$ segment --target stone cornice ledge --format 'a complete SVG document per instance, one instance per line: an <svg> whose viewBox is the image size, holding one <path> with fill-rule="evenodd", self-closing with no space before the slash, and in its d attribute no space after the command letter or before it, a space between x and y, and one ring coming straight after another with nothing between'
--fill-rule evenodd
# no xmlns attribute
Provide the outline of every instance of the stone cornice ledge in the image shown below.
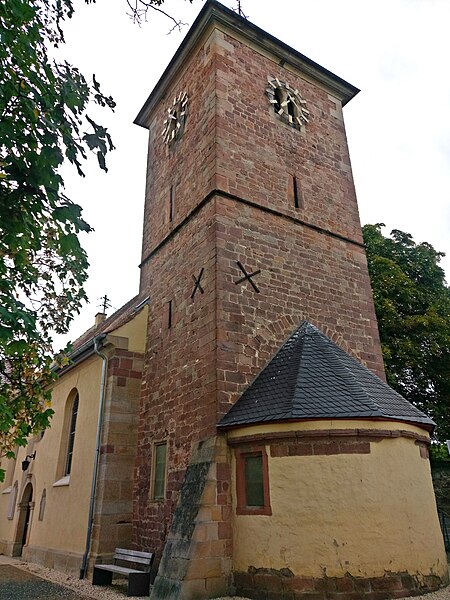
<svg viewBox="0 0 450 600"><path fill-rule="evenodd" d="M419 434L408 430L399 430L367 429L356 428L358 429L330 429L326 430L322 429L314 430L297 431L275 432L260 433L246 436L241 436L228 439L228 445L235 446L258 443L272 443L278 441L282 442L291 441L307 441L315 439L329 440L339 438L364 438L365 441L370 441L377 442L385 439L402 437L412 439L417 442L429 445L431 442L428 436Z"/></svg>

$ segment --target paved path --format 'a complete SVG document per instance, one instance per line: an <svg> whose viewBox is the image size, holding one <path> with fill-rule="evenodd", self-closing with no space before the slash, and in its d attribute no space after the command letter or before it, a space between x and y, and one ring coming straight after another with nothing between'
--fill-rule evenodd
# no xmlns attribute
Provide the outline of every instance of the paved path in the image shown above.
<svg viewBox="0 0 450 600"><path fill-rule="evenodd" d="M80 595L60 585L45 580L29 573L10 564L4 563L0 565L0 600L56 600L60 599L71 600L80 600Z"/></svg>

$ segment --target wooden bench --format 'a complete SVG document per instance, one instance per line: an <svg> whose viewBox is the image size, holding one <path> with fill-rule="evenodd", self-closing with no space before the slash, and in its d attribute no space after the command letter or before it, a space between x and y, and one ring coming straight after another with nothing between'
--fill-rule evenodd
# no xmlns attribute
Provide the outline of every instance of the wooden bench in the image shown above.
<svg viewBox="0 0 450 600"><path fill-rule="evenodd" d="M154 553L143 552L119 548L115 548L114 564L99 564L94 566L92 585L107 585L112 583L112 577L114 573L121 575L128 578L128 596L148 596L150 585L150 572L154 556ZM125 563L143 564L143 569L139 570L117 565L117 561Z"/></svg>

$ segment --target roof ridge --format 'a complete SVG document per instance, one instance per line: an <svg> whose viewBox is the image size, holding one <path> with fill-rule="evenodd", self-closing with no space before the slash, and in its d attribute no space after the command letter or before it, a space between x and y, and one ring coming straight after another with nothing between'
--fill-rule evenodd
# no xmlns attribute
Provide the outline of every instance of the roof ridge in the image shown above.
<svg viewBox="0 0 450 600"><path fill-rule="evenodd" d="M295 359L295 366L294 373L297 375L292 379L293 384L292 389L290 385L289 387L291 388L293 397L295 396L297 389L299 377L299 373L301 369L303 355L304 353L306 332L303 336L301 333L302 328L307 329L308 322L305 320L289 339L283 345L279 351L279 352L292 341L295 343L292 343L293 350L292 354ZM295 349L298 349L298 352L294 352ZM297 336L297 339L292 339ZM292 413L292 407L291 410Z"/></svg>

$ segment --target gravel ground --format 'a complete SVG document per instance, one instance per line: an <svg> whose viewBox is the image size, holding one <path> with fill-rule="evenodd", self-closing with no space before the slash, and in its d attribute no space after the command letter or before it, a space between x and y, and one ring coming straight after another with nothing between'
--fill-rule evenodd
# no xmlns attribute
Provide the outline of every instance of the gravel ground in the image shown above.
<svg viewBox="0 0 450 600"><path fill-rule="evenodd" d="M0 600L27 600L31 599L38 600L57 600L61 599L68 600L77 600L79 595L63 586L52 582L47 581L10 565L0 565Z"/></svg>
<svg viewBox="0 0 450 600"><path fill-rule="evenodd" d="M18 562L13 565L27 573L40 577L49 582L55 583L66 588L66 595L56 595L52 597L68 600L75 598L85 598L93 600L118 600L127 597L127 579L115 580L113 587L93 586L89 580L80 580L63 573L31 563ZM408 598L404 600L425 598L427 600L450 600L450 585L438 591L423 595ZM235 596L231 597L226 597L218 598L215 600L249 600L249 599ZM4 598L8 600L14 598L14 595L7 596L1 595L1 591L3 588L3 581L0 587L0 599ZM41 596L32 595L23 597L34 598L40 598ZM76 592L75 596L70 592Z"/></svg>
<svg viewBox="0 0 450 600"><path fill-rule="evenodd" d="M113 586L108 587L100 586L92 586L90 579L81 580L55 570L46 568L36 564L23 562L18 562L13 565L25 572L42 578L47 582L52 582L66 588L66 595L55 595L51 597L60 598L67 600L71 600L77 598L83 598L93 600L122 600L127 597L127 579L115 579ZM233 596L218 598L215 600L250 600L246 598ZM15 595L7 596L2 596L3 582L0 586L0 600L12 600ZM39 598L42 596L28 595L23 598ZM76 592L75 596L70 592ZM43 595L42 598L50 597ZM27 585L26 580L23 585Z"/></svg>

